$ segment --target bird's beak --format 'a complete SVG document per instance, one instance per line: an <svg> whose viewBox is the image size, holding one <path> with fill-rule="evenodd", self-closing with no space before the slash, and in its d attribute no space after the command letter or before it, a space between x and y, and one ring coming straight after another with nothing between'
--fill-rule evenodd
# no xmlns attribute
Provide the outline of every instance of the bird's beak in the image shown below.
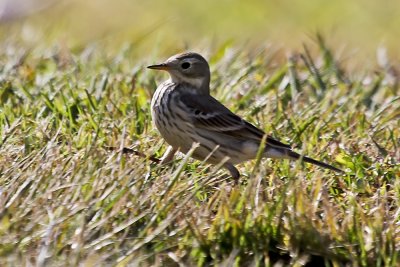
<svg viewBox="0 0 400 267"><path fill-rule="evenodd" d="M167 70L171 69L171 66L169 64L165 63L160 63L162 64L151 65L146 68L158 70Z"/></svg>

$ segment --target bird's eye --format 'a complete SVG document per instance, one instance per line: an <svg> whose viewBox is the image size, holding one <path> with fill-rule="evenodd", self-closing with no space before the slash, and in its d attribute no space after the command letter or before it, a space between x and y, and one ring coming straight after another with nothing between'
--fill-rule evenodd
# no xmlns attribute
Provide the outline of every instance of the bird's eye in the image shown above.
<svg viewBox="0 0 400 267"><path fill-rule="evenodd" d="M182 69L188 69L189 68L191 64L189 62L185 62L181 64Z"/></svg>

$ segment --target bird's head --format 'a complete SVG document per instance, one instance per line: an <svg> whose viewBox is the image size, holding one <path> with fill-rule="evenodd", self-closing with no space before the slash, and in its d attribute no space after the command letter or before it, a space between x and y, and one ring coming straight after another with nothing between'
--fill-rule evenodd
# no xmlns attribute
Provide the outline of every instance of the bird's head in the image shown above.
<svg viewBox="0 0 400 267"><path fill-rule="evenodd" d="M179 84L184 83L189 85L194 88L199 90L199 93L209 93L210 73L208 62L199 54L192 52L187 52L189 53L178 54L171 57L164 62L160 64L148 66L148 68L158 70L165 70L170 74L172 81Z"/></svg>

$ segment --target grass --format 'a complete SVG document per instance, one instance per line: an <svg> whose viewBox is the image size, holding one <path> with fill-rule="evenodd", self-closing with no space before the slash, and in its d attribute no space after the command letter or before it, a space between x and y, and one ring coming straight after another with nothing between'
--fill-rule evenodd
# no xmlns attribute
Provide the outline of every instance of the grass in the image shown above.
<svg viewBox="0 0 400 267"><path fill-rule="evenodd" d="M294 145L296 150L346 169L346 175L340 175L312 166L294 162L265 160L249 162L239 166L242 176L239 184L235 185L223 169L180 156L169 166L158 166L149 159L106 149L107 146L132 148L150 155L160 156L167 147L151 123L149 102L156 86L167 75L146 70L145 66L169 57L154 54L135 59L132 55L134 47L126 46L114 54L107 54L98 43L73 52L61 47L30 50L11 42L1 44L0 63L0 265L75 266L111 265L118 266L211 266L271 266L275 264L298 266L394 266L399 264L400 236L399 228L400 174L400 103L398 77L393 66L378 68L373 72L361 69L349 70L343 69L333 52L319 36L317 49L305 49L283 61L279 55L262 49L257 54L229 45L208 51L212 72L212 94L234 111L283 141Z"/></svg>

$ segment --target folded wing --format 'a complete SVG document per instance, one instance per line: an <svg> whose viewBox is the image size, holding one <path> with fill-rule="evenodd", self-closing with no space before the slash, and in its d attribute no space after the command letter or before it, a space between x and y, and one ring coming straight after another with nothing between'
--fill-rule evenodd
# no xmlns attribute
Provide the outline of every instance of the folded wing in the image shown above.
<svg viewBox="0 0 400 267"><path fill-rule="evenodd" d="M205 129L213 132L226 134L231 136L243 138L260 142L265 134L264 132L248 122L233 113L213 97L208 95L201 95L185 94L180 97L181 103L191 116L192 121L195 127ZM267 135L267 145L277 148L287 149L291 149L290 145L285 144Z"/></svg>

